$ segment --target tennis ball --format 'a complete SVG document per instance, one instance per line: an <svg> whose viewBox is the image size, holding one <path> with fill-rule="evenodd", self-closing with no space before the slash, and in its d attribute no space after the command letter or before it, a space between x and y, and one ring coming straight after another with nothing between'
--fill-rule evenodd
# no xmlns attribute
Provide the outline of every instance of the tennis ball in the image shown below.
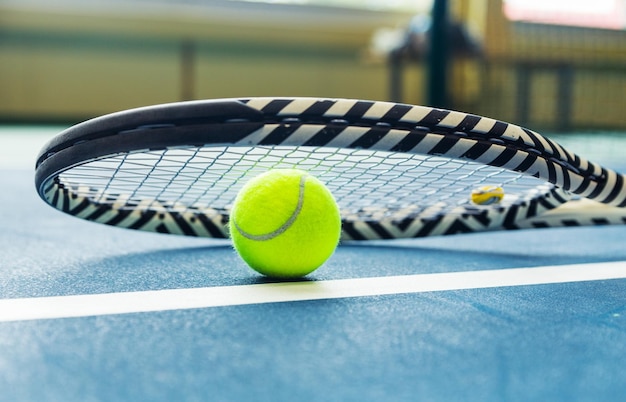
<svg viewBox="0 0 626 402"><path fill-rule="evenodd" d="M266 276L280 278L295 278L305 276L319 267L332 255L339 241L341 229L341 220L338 207L331 193L322 182L304 171L293 169L275 169L262 174L248 181L238 193L231 211L229 223L230 234L235 248L244 261L253 269Z"/></svg>
<svg viewBox="0 0 626 402"><path fill-rule="evenodd" d="M498 203L503 199L504 195L504 191L501 187L495 186L482 186L472 191L470 198L472 202L478 205L490 205Z"/></svg>

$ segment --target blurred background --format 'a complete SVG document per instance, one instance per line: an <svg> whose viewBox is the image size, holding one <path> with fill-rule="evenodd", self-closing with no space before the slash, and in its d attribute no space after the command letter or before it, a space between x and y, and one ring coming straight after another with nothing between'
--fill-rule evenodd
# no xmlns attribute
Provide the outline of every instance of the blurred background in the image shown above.
<svg viewBox="0 0 626 402"><path fill-rule="evenodd" d="M296 0L288 1L187 0L0 0L0 123L72 123L106 113L145 105L195 99L260 96L311 96L387 100L451 108L492 117L538 129L555 131L626 129L626 0Z"/></svg>

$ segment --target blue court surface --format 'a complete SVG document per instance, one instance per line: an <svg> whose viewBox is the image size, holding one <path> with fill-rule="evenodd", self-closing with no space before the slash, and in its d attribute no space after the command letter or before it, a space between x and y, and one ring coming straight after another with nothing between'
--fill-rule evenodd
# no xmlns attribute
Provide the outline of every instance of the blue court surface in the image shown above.
<svg viewBox="0 0 626 402"><path fill-rule="evenodd" d="M620 401L626 397L626 226L527 230L384 242L342 244L332 258L304 281L276 283L265 279L246 267L226 241L211 240L142 233L85 222L53 210L38 198L33 183L34 158L41 145L62 127L13 127L0 128L0 223L0 401ZM598 133L553 137L593 161L625 171L626 137Z"/></svg>

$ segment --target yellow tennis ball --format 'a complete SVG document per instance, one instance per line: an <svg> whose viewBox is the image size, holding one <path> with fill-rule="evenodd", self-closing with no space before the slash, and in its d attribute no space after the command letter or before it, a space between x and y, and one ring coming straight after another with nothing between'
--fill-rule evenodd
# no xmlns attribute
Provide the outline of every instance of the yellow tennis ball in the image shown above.
<svg viewBox="0 0 626 402"><path fill-rule="evenodd" d="M230 215L229 226L230 234L235 248L244 261L253 269L267 276L281 278L295 278L305 276L319 267L332 255L339 241L341 229L341 219L337 204L331 193L322 182L304 171L293 169L275 169L260 175L247 182L237 195Z"/></svg>
<svg viewBox="0 0 626 402"><path fill-rule="evenodd" d="M498 203L503 199L504 195L504 191L501 187L495 186L481 186L471 192L470 198L472 202L478 205L490 205Z"/></svg>

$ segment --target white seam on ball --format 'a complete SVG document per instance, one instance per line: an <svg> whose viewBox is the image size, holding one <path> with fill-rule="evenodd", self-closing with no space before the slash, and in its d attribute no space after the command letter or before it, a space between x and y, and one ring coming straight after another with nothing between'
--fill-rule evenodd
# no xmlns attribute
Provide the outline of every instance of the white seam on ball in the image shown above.
<svg viewBox="0 0 626 402"><path fill-rule="evenodd" d="M307 178L307 174L303 174L300 179L298 200L295 211L292 214L287 221L276 230L267 234L257 235L251 234L241 229L241 228L233 217L233 222L235 227L242 236L248 239L256 241L263 241L270 240L282 234L293 225L302 210L304 199L305 182Z"/></svg>

